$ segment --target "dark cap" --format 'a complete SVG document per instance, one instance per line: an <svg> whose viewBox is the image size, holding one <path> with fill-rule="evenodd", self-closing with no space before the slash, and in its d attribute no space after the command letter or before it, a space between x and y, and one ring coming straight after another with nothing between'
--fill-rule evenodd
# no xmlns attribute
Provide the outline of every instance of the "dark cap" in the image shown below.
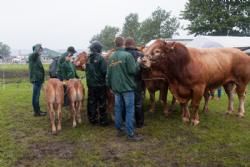
<svg viewBox="0 0 250 167"><path fill-rule="evenodd" d="M68 47L67 52L72 53L72 54L76 53L76 51L74 47L73 46L69 46L71 47Z"/></svg>
<svg viewBox="0 0 250 167"><path fill-rule="evenodd" d="M89 46L90 51L100 53L102 52L102 48L103 48L102 44L98 41L93 41L90 46L90 48Z"/></svg>

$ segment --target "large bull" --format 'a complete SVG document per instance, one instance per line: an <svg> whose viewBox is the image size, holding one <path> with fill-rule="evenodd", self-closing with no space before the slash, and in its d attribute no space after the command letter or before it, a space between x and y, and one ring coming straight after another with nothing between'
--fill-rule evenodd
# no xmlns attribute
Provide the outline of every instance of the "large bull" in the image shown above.
<svg viewBox="0 0 250 167"><path fill-rule="evenodd" d="M243 117L245 112L244 105L246 88L250 78L250 58L243 52L237 49L231 48L206 48L201 49L189 48L180 43L170 42L166 42L162 40L156 40L146 51L144 60L144 64L148 67L152 67L161 71L165 74L168 81L170 90L175 97L181 104L182 117L185 122L190 120L190 114L188 108L188 103L191 99L191 106L194 113L192 120L193 125L197 125L199 122L198 108L203 95L207 93L208 91L216 88L221 85L223 85L229 98L228 113L233 113L233 94L232 90L235 83L236 87L236 92L239 98L239 107L238 116Z"/></svg>

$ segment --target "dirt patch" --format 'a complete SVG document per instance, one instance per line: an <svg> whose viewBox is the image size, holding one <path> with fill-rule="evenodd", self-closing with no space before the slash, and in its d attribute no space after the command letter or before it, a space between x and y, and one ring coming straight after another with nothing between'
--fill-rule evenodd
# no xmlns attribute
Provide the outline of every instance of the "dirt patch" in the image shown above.
<svg viewBox="0 0 250 167"><path fill-rule="evenodd" d="M37 143L30 145L28 149L29 151L28 153L24 155L21 159L17 161L16 166L20 167L25 166L29 166L29 164L35 164L31 162L34 161L40 161L48 157L54 157L58 159L64 159L68 160L73 159L75 150L75 145L73 142L69 143L65 142L46 142L42 143Z"/></svg>

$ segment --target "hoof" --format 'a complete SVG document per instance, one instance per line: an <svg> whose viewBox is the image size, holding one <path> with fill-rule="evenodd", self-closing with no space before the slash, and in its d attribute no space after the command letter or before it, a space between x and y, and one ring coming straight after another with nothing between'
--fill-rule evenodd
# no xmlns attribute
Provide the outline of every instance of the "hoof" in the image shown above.
<svg viewBox="0 0 250 167"><path fill-rule="evenodd" d="M52 131L52 135L57 135L57 131Z"/></svg>
<svg viewBox="0 0 250 167"><path fill-rule="evenodd" d="M195 126L196 126L201 122L198 120L192 120L192 124Z"/></svg>
<svg viewBox="0 0 250 167"><path fill-rule="evenodd" d="M81 124L82 122L81 118L80 120L79 118L78 123Z"/></svg>
<svg viewBox="0 0 250 167"><path fill-rule="evenodd" d="M152 109L149 110L150 113L154 113L154 110Z"/></svg>
<svg viewBox="0 0 250 167"><path fill-rule="evenodd" d="M76 123L73 123L73 126L71 127L75 128L76 127Z"/></svg>
<svg viewBox="0 0 250 167"><path fill-rule="evenodd" d="M186 117L182 117L182 121L185 123L188 123L189 121L190 120Z"/></svg>
<svg viewBox="0 0 250 167"><path fill-rule="evenodd" d="M228 115L232 115L234 113L232 111L228 111L224 114Z"/></svg>
<svg viewBox="0 0 250 167"><path fill-rule="evenodd" d="M62 129L60 125L57 129L59 131L63 130Z"/></svg>
<svg viewBox="0 0 250 167"><path fill-rule="evenodd" d="M239 113L236 115L240 118L243 118L244 117L244 113Z"/></svg>

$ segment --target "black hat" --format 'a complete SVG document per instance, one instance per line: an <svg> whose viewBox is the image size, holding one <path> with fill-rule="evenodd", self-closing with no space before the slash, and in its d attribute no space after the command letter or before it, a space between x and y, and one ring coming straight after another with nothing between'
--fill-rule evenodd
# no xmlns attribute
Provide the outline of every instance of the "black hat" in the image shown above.
<svg viewBox="0 0 250 167"><path fill-rule="evenodd" d="M73 54L77 52L76 51L74 47L73 46L69 46L71 47L68 47L67 52L69 52Z"/></svg>
<svg viewBox="0 0 250 167"><path fill-rule="evenodd" d="M93 41L90 46L90 48L89 46L90 51L94 52L101 53L103 47L101 43L98 41Z"/></svg>

